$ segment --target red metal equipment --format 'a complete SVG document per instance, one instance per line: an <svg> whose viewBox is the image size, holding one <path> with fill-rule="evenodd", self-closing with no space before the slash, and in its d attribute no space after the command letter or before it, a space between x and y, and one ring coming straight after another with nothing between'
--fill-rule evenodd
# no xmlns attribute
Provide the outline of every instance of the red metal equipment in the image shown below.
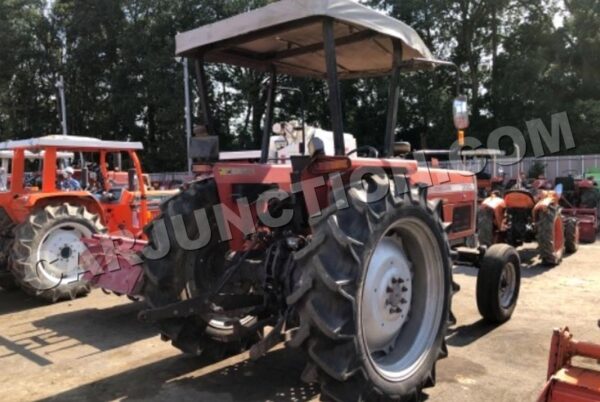
<svg viewBox="0 0 600 402"><path fill-rule="evenodd" d="M143 287L143 270L142 261L139 254L148 243L144 240L120 237L111 237L103 235L95 235L89 239L82 239L87 246L87 250L80 256L81 265L87 268L82 279L93 287L104 289L119 295L125 295L135 297L140 295Z"/></svg>
<svg viewBox="0 0 600 402"><path fill-rule="evenodd" d="M600 345L574 340L568 328L554 329L552 338L548 369L547 382L537 402L595 402L600 401L600 372L589 368L574 366L572 362L574 357L583 357L600 360Z"/></svg>

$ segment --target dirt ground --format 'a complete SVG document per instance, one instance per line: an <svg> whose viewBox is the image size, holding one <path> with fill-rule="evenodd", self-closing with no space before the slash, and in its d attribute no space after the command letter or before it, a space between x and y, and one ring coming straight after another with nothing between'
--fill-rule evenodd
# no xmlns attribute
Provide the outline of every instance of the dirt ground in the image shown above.
<svg viewBox="0 0 600 402"><path fill-rule="evenodd" d="M199 359L182 356L167 343L162 342L153 330L136 320L136 314L143 305L96 291L86 298L56 305L45 305L19 292L8 293L0 290L0 401L44 400L69 401L147 400L208 401L319 401L318 389L301 383L299 379L304 359L296 352L279 348L258 362L249 362L245 354L211 365ZM487 326L480 321L475 302L476 270L458 266L455 277L463 289L455 298L454 311L459 321L448 337L450 357L438 363L437 387L426 390L430 401L534 401L544 383L551 331L555 327L568 324L577 338L600 342L600 330L596 327L600 312L600 243L582 247L576 255L569 257L558 268L546 269L539 266L531 250L520 250L525 265L520 301L512 320L501 327Z"/></svg>

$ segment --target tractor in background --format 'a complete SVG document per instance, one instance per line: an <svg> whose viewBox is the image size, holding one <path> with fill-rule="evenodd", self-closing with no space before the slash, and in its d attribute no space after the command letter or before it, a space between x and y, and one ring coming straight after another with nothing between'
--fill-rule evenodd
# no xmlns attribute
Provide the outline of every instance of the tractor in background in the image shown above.
<svg viewBox="0 0 600 402"><path fill-rule="evenodd" d="M596 182L593 178L578 178L572 174L568 175L556 178L556 185L560 184L563 188L563 194L560 200L563 215L578 219L580 230L580 241L590 243L595 243L599 228L598 218L600 213L600 191Z"/></svg>
<svg viewBox="0 0 600 402"><path fill-rule="evenodd" d="M13 288L17 285L30 294L50 302L73 298L89 293L90 284L82 278L85 268L81 266L80 256L87 251L84 240L95 234L109 232L132 238L144 238L143 227L159 213L159 204L178 191L162 192L148 191L147 180L136 152L143 149L142 143L107 141L91 138L58 135L0 143L0 151L5 152L10 162L1 172L5 186L0 193L0 241L1 249L0 274L2 288ZM63 188L62 173L69 169L78 186L74 188Z"/></svg>
<svg viewBox="0 0 600 402"><path fill-rule="evenodd" d="M506 243L516 247L528 242L537 241L541 260L545 265L554 266L560 264L565 252L570 254L577 251L579 242L579 222L574 218L562 215L562 208L560 204L563 188L560 184L553 190L546 190L541 188L542 180L538 180L532 189L519 188L506 191L503 196L497 191L482 202L478 215L479 238L482 244L487 245L498 243Z"/></svg>

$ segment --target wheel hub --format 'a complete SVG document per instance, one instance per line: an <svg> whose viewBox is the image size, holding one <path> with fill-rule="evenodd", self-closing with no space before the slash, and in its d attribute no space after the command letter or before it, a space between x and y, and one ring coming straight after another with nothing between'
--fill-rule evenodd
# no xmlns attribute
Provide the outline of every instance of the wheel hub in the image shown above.
<svg viewBox="0 0 600 402"><path fill-rule="evenodd" d="M77 281L82 271L79 265L79 257L85 252L86 247L81 238L91 236L91 230L81 224L73 222L59 224L48 231L38 246L37 255L37 263L36 268L39 274L54 283L69 283Z"/></svg>
<svg viewBox="0 0 600 402"><path fill-rule="evenodd" d="M512 304L515 291L516 287L516 269L512 263L509 263L504 266L500 280L499 285L499 293L500 305L504 308L508 308Z"/></svg>
<svg viewBox="0 0 600 402"><path fill-rule="evenodd" d="M390 237L383 239L377 247L369 265L363 302L363 308L366 313L365 334L370 350L389 351L402 327L409 317L412 295L412 278L411 265L406 257L398 240Z"/></svg>

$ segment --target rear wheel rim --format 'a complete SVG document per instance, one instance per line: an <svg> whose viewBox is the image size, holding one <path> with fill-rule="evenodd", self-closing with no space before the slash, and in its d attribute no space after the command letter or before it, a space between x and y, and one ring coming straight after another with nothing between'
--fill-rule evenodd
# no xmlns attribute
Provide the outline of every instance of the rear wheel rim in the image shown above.
<svg viewBox="0 0 600 402"><path fill-rule="evenodd" d="M66 222L54 226L47 232L39 243L37 251L36 270L40 276L44 278L54 285L66 284L78 282L83 271L80 267L79 261L80 256L88 249L82 239L91 237L93 233L92 230L83 224L75 222Z"/></svg>
<svg viewBox="0 0 600 402"><path fill-rule="evenodd" d="M421 220L414 218L403 218L390 226L380 240L369 261L366 275L363 284L359 315L362 328L362 340L368 355L369 362L379 375L389 381L400 382L412 376L424 363L435 343L443 315L445 298L443 261L439 243L431 229ZM394 312L390 314L390 308L396 308Z"/></svg>
<svg viewBox="0 0 600 402"><path fill-rule="evenodd" d="M500 306L504 309L510 308L513 302L514 297L516 290L516 271L515 267L513 263L507 263L503 268L501 276L499 283L498 295L499 295Z"/></svg>

